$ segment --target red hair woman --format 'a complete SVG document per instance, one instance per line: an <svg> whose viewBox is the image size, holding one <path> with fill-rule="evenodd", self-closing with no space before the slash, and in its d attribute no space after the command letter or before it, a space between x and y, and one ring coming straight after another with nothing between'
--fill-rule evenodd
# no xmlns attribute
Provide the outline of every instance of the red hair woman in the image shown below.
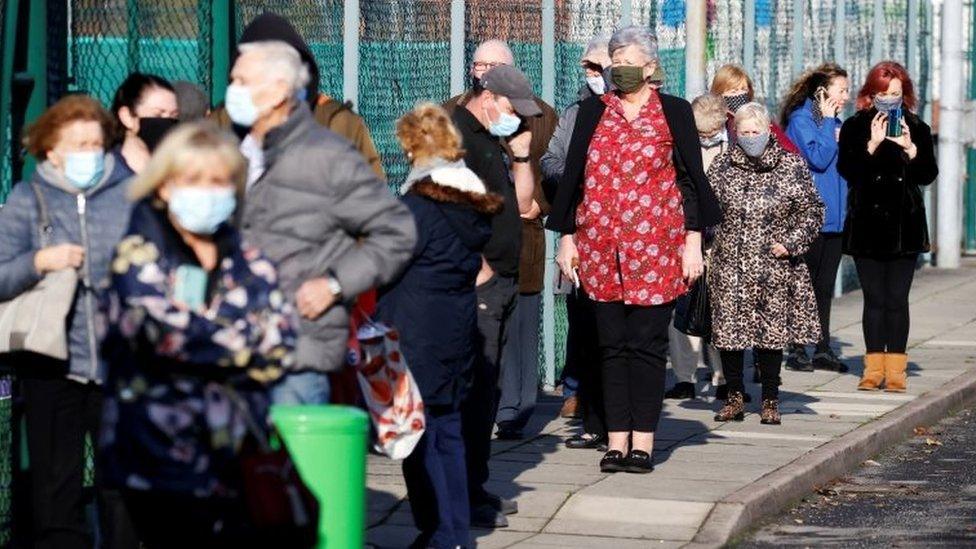
<svg viewBox="0 0 976 549"><path fill-rule="evenodd" d="M885 61L872 68L857 98L858 112L844 123L840 134L838 169L849 185L848 209L843 232L843 251L854 257L864 296L863 329L866 349L863 376L858 386L859 390L878 390L884 383L886 391L901 392L906 390L907 343L909 327L908 297L918 256L930 248L926 217L920 186L932 184L938 173L930 127L914 113L917 103L913 83L905 68L894 61Z"/></svg>

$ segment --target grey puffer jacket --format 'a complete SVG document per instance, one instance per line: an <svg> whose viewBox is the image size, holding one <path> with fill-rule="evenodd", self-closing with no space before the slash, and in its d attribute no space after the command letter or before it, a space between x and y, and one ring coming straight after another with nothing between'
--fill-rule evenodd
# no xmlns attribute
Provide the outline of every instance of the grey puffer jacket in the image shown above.
<svg viewBox="0 0 976 549"><path fill-rule="evenodd" d="M305 280L331 275L340 283L345 302L330 309L315 321L301 320L297 348L296 368L329 371L340 369L344 362L349 331L349 307L360 293L394 280L411 256L417 238L415 224L410 211L390 193L387 186L370 168L362 156L348 141L318 124L305 103L297 105L285 123L266 134L263 143L266 171L247 191L242 222L245 241L260 249L278 266L281 288L291 300Z"/></svg>
<svg viewBox="0 0 976 549"><path fill-rule="evenodd" d="M80 382L104 381L104 369L99 356L96 325L99 301L109 282L109 267L115 247L126 231L132 206L126 195L127 183L133 173L112 154L106 154L104 174L98 183L82 193L68 183L58 171L46 162L40 164L31 181L40 185L47 206L52 226L50 245L77 244L85 248L85 262L79 273L79 285L68 321L69 358L67 376ZM41 248L37 199L28 181L15 185L0 213L0 301L10 300L36 285L41 279L34 266L34 257Z"/></svg>

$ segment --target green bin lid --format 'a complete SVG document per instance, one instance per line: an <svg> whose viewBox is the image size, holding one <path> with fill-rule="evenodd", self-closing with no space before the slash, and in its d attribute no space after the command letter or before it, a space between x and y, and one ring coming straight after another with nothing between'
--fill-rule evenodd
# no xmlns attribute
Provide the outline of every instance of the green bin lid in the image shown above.
<svg viewBox="0 0 976 549"><path fill-rule="evenodd" d="M304 433L329 433L360 434L368 431L369 417L367 413L356 407L337 405L284 405L271 407L271 417L273 422L280 430L285 431Z"/></svg>

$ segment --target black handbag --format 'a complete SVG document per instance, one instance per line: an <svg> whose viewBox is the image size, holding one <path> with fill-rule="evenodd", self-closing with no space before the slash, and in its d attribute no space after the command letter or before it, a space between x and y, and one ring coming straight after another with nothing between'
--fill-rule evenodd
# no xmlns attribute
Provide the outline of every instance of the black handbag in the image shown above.
<svg viewBox="0 0 976 549"><path fill-rule="evenodd" d="M706 272L704 269L701 277L696 281L689 291L679 302L675 312L674 325L678 331L690 336L709 338L711 334L711 314L709 293L706 278Z"/></svg>

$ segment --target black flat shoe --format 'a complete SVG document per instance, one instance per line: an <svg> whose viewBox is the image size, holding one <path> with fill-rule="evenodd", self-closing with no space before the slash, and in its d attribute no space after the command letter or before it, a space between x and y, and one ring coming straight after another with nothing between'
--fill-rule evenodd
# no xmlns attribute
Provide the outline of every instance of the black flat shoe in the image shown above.
<svg viewBox="0 0 976 549"><path fill-rule="evenodd" d="M521 440L525 437L522 432L517 430L499 429L496 433L496 439L508 441Z"/></svg>
<svg viewBox="0 0 976 549"><path fill-rule="evenodd" d="M812 359L812 368L820 370L834 371L840 373L846 373L849 367L834 353L832 349L828 348L825 350L818 350L814 355Z"/></svg>
<svg viewBox="0 0 976 549"><path fill-rule="evenodd" d="M601 444L605 445L607 441L606 437L589 433L585 433L580 435L575 435L566 440L566 447L572 449L591 449L598 448Z"/></svg>
<svg viewBox="0 0 976 549"><path fill-rule="evenodd" d="M638 450L631 450L626 459L626 473L644 474L652 472L654 469L652 457L646 452Z"/></svg>
<svg viewBox="0 0 976 549"><path fill-rule="evenodd" d="M695 398L696 394L695 384L690 382L678 382L671 389L665 392L664 397L665 399L686 400Z"/></svg>
<svg viewBox="0 0 976 549"><path fill-rule="evenodd" d="M489 504L482 504L471 510L471 526L479 528L488 529L504 528L509 526L508 521L504 515Z"/></svg>
<svg viewBox="0 0 976 549"><path fill-rule="evenodd" d="M604 473L614 473L627 471L628 460L621 451L615 450L609 450L600 461L600 470Z"/></svg>
<svg viewBox="0 0 976 549"><path fill-rule="evenodd" d="M487 493L484 501L493 508L504 515L518 514L518 503L514 500L501 497L495 494Z"/></svg>

